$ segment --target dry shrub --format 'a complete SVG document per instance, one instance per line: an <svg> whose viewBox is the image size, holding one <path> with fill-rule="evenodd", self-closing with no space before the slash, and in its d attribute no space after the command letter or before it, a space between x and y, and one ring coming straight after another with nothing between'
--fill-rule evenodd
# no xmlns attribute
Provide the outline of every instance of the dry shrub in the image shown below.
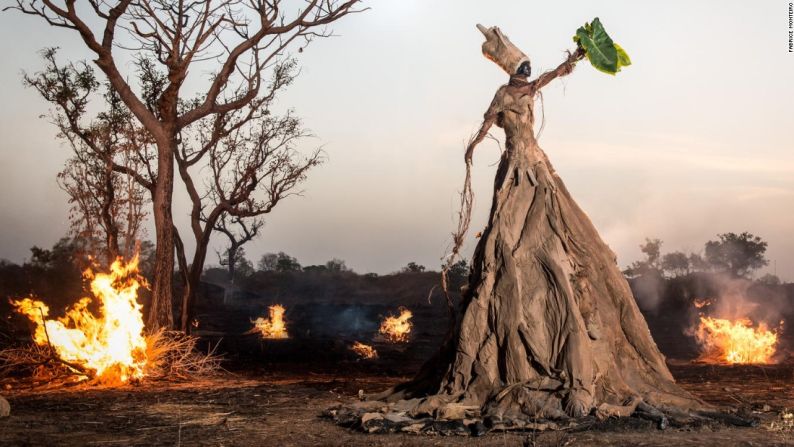
<svg viewBox="0 0 794 447"><path fill-rule="evenodd" d="M146 377L142 380L176 380L212 376L222 371L221 365L222 359L213 346L206 352L202 352L197 349L198 338L176 331L160 330L152 334L146 336L147 350L147 358ZM59 359L49 346L31 343L26 345L8 348L0 350L0 380L10 378L31 378L38 381L59 382L66 379L73 379L77 376L89 379L93 384L93 379L90 374Z"/></svg>
<svg viewBox="0 0 794 447"><path fill-rule="evenodd" d="M11 377L32 377L41 380L52 380L61 377L71 376L79 373L58 359L53 353L49 346L41 346L34 343L16 347L12 347L0 350L0 379Z"/></svg>
<svg viewBox="0 0 794 447"><path fill-rule="evenodd" d="M222 356L216 353L217 345L209 348L207 352L202 352L197 349L198 337L188 335L178 331L168 331L162 329L146 337L147 351L147 363L146 376L157 379L185 379L199 376L204 377L216 374L221 371Z"/></svg>

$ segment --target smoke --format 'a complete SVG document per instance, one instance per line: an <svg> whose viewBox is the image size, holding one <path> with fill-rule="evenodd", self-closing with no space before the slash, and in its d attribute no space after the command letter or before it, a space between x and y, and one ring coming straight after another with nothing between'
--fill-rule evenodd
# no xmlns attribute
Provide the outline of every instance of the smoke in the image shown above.
<svg viewBox="0 0 794 447"><path fill-rule="evenodd" d="M711 274L709 280L712 296L697 297L707 299L712 303L699 310L712 317L733 320L744 318L749 318L756 323L764 323L771 327L778 327L786 316L788 305L785 294L776 288L765 287L747 279L730 277L728 274Z"/></svg>
<svg viewBox="0 0 794 447"><path fill-rule="evenodd" d="M306 321L301 323L313 334L317 336L338 337L355 337L364 334L376 333L379 325L378 312L382 310L375 306L335 304L318 304L309 309L300 309L311 312Z"/></svg>
<svg viewBox="0 0 794 447"><path fill-rule="evenodd" d="M631 287L638 305L642 310L648 313L656 314L660 304L663 299L666 286L664 278L658 274L646 274L631 280Z"/></svg>

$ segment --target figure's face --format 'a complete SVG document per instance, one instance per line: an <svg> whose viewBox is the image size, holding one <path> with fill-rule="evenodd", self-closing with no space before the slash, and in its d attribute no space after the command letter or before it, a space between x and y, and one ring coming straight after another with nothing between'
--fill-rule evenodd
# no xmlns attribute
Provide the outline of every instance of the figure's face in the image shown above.
<svg viewBox="0 0 794 447"><path fill-rule="evenodd" d="M531 73L531 67L529 61L524 61L519 67L515 75L527 78L530 77Z"/></svg>

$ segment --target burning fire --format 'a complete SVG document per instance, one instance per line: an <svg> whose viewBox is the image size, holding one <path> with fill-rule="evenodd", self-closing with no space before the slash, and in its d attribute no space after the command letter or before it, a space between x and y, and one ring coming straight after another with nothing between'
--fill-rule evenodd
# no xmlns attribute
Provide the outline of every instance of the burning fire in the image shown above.
<svg viewBox="0 0 794 447"><path fill-rule="evenodd" d="M701 309L705 307L710 306L713 304L712 300L708 299L695 299L693 303L694 305L697 309Z"/></svg>
<svg viewBox="0 0 794 447"><path fill-rule="evenodd" d="M701 316L699 325L695 333L695 337L705 350L698 360L711 363L746 364L765 364L772 363L778 339L776 330L769 330L766 324L761 323L755 328L751 319L743 318L734 321L723 319Z"/></svg>
<svg viewBox="0 0 794 447"><path fill-rule="evenodd" d="M404 308L400 308L400 315L395 317L391 316L386 317L382 322L379 331L379 333L385 336L391 343L403 343L408 341L412 326L410 320L412 317L412 312L409 310Z"/></svg>
<svg viewBox="0 0 794 447"><path fill-rule="evenodd" d="M254 327L250 332L259 332L263 338L272 339L285 339L289 337L284 319L285 308L281 305L277 304L275 305L269 306L269 318L259 317L254 322Z"/></svg>
<svg viewBox="0 0 794 447"><path fill-rule="evenodd" d="M34 342L43 346L50 345L61 360L82 369L102 383L108 385L125 383L132 379L144 378L147 360L142 307L137 300L137 289L146 283L138 272L138 259L136 255L128 264L118 259L111 265L109 273L94 273L90 268L84 272L85 277L91 280L90 289L93 297L84 297L67 310L65 316L53 320L45 318L49 315L49 308L43 302L29 298L11 302L17 311L25 315L37 325L34 334ZM95 299L100 306L96 315L87 308Z"/></svg>
<svg viewBox="0 0 794 447"><path fill-rule="evenodd" d="M363 359L374 359L378 357L378 353L372 346L361 343L362 342L355 341L350 349Z"/></svg>

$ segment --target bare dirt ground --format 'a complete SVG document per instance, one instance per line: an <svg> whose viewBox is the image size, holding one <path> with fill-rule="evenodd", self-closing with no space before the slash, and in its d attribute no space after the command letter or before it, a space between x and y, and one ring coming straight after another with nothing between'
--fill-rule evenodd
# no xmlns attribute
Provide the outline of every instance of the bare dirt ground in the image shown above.
<svg viewBox="0 0 794 447"><path fill-rule="evenodd" d="M369 435L339 427L320 417L323 410L341 402L355 400L360 389L369 392L379 391L407 378L359 369L354 365L337 365L335 373L296 372L227 374L208 380L183 383L155 383L111 389L93 389L82 386L50 388L46 385L16 384L2 392L12 405L12 416L0 420L0 446L96 445L275 446L414 446L437 445L495 446L514 445L564 446L577 445L598 446L617 445L646 446L749 446L794 445L794 431L791 427L780 430L780 415L785 408L794 408L794 378L792 365L757 367L719 367L680 363L671 365L673 372L684 387L712 403L745 408L761 420L756 428L719 427L671 428L663 431L641 421L608 424L576 432L512 433L490 433L482 437L433 437L414 435Z"/></svg>

